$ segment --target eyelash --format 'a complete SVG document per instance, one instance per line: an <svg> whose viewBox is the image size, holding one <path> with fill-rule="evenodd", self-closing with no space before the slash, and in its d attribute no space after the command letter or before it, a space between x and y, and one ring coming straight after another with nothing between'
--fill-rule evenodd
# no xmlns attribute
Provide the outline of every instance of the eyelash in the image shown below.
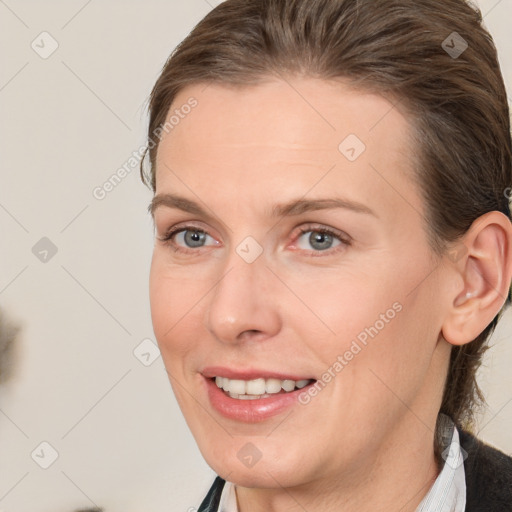
<svg viewBox="0 0 512 512"><path fill-rule="evenodd" d="M331 255L352 245L350 237L340 232L324 227L317 227L309 225L300 229L298 234L293 240L297 240L306 233L317 233L331 236L341 242L339 246L322 251L308 251L311 257L317 257L325 255ZM163 237L157 237L160 242L169 247L176 253L191 254L197 253L198 249L188 248L184 248L175 244L173 240L174 236L182 232L190 231L204 234L210 236L207 232L202 229L192 225L186 225L170 229Z"/></svg>

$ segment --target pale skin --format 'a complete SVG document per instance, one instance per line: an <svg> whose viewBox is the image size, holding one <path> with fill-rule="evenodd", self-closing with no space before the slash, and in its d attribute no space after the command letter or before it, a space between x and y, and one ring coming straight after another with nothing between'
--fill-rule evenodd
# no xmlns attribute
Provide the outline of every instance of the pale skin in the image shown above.
<svg viewBox="0 0 512 512"><path fill-rule="evenodd" d="M150 296L154 329L177 401L204 457L216 473L235 484L240 512L414 511L438 475L433 448L434 427L441 400L451 346L470 342L490 323L505 301L512 274L512 228L509 220L500 212L490 212L477 220L462 241L466 248L457 262L445 256L437 259L429 246L423 224L424 204L412 179L408 120L383 97L350 89L346 84L304 78L272 79L256 86L235 88L217 84L194 84L181 91L171 107L178 107L194 96L199 105L159 142L155 195L172 194L194 201L208 213L207 217L160 204L153 212L157 238L151 267ZM206 366L256 368L320 376L348 349L358 333L374 323L397 301L404 308L307 405L297 404L283 414L251 424L225 418L210 406L200 370ZM272 207L295 200L342 198L372 210L374 214L343 208L322 209L278 218L271 216ZM182 232L166 243L159 240L171 227L186 227L207 233L202 246L189 246ZM367 149L352 163L337 148L350 133L365 143ZM235 250L250 235L264 251L253 263L246 263ZM250 441L263 455L250 469L240 462L236 452ZM324 251L309 236L326 227L336 232Z"/></svg>

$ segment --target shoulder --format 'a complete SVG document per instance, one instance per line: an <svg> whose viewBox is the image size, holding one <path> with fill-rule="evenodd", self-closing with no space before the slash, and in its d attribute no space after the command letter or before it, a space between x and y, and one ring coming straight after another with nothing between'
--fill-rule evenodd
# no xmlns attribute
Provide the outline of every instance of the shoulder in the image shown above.
<svg viewBox="0 0 512 512"><path fill-rule="evenodd" d="M467 503L466 512L512 512L512 458L478 439L470 433L458 428L460 439L460 444L464 451L464 467L466 479L467 497Z"/></svg>

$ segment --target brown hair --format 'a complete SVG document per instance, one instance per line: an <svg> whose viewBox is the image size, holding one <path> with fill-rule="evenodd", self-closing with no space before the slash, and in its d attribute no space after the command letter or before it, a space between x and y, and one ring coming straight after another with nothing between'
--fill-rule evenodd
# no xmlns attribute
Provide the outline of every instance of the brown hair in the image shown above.
<svg viewBox="0 0 512 512"><path fill-rule="evenodd" d="M155 190L155 166L158 143L152 139L164 123L176 94L189 84L215 82L239 85L254 84L267 78L298 74L327 79L343 78L351 81L357 88L392 98L404 108L414 129L412 135L415 145L414 177L422 193L426 207L425 229L432 249L438 255L446 254L480 215L496 209L511 218L506 189L512 185L512 155L509 112L505 89L493 40L483 26L480 11L462 0L227 0L209 13L170 56L150 95L149 149L150 169L147 175L141 163L141 178ZM475 378L488 339L502 311L472 343L453 347L441 410L456 422L468 426L475 408L484 401ZM505 303L510 304L510 292Z"/></svg>

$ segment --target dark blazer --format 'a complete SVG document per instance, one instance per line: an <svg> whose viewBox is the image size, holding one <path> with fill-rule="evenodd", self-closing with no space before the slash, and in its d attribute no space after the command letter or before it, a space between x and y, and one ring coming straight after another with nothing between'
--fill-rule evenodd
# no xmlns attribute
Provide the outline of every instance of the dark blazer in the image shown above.
<svg viewBox="0 0 512 512"><path fill-rule="evenodd" d="M461 446L467 453L467 457L464 463L466 482L467 501L465 512L512 512L512 458L479 440L472 435L458 428Z"/></svg>
<svg viewBox="0 0 512 512"><path fill-rule="evenodd" d="M467 497L465 512L512 512L512 458L479 440L469 433L459 428L460 444L467 454L464 464ZM197 512L217 512L225 480L217 476L207 495L199 508Z"/></svg>

